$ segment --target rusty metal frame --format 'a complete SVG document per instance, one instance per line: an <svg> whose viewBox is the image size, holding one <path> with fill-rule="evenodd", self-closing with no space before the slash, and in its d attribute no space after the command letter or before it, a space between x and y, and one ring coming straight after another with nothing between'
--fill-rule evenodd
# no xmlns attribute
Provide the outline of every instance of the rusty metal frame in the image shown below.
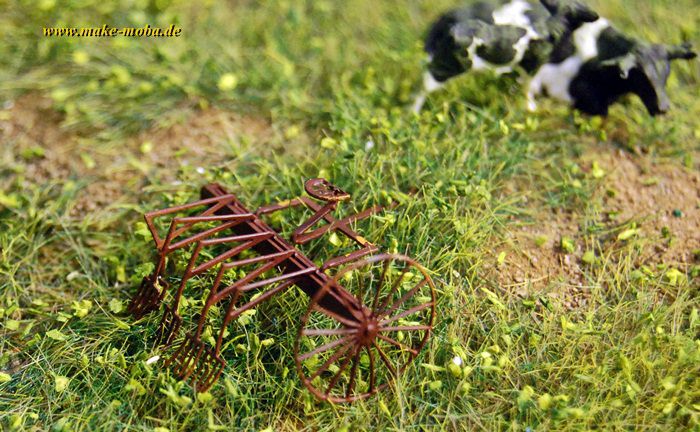
<svg viewBox="0 0 700 432"><path fill-rule="evenodd" d="M186 336L166 363L182 379L191 378L197 391L205 391L216 381L227 364L220 354L224 336L228 326L244 312L293 286L297 286L312 299L309 308L303 319L298 339L312 334L303 330L311 310L320 310L352 336L342 344L343 350L331 357L324 366L342 359L341 373L352 363L349 393L353 391L360 350L372 351L376 338L401 344L380 332L404 328L391 323L403 317L398 315L389 322L379 318L397 309L398 305L366 305L340 285L339 276L380 260L385 265L382 280L390 263L399 262L422 273L426 282L406 293L398 302L402 303L428 284L433 301L419 305L420 309L404 311L409 315L431 307L430 323L401 330L426 332L419 347L406 347L414 359L427 340L435 314L434 286L427 273L420 265L407 257L392 255L379 255L365 259L380 249L352 229L350 225L386 209L381 206L375 206L340 219L333 216L339 204L349 199L350 195L323 179L311 179L304 184L309 197L303 196L284 202L260 207L254 212L247 210L236 197L217 184L205 185L201 192L202 199L192 203L147 213L145 218L158 252L155 269L152 274L144 278L128 309L138 318L159 307L170 288L166 274L167 262L172 252L190 247L190 256L171 304L165 305L160 325L158 342L167 345L175 340L183 321L179 313L180 300L188 283L193 277L209 274L214 278L194 331ZM331 258L319 267L296 248L332 232L338 232L351 240L361 248L347 254ZM260 217L294 207L304 207L313 212L292 234L288 242ZM371 390L360 395L349 394L339 397L330 393L341 376L338 371L327 392L319 391L304 374L301 365L303 360L318 353L300 353L296 344L295 355L299 372L305 385L319 398L337 402L361 399L377 392L373 381ZM210 308L225 301L225 310L214 348L208 347L201 339ZM222 282L226 273L245 266L255 266L244 276L225 287ZM172 216L167 232L162 239L154 221L167 216ZM205 250L224 247L225 251L203 262L197 262ZM242 305L236 305L242 294L261 289L254 299ZM347 264L334 278L328 277L325 270ZM253 251L258 255L241 258L243 251ZM375 360L373 355L371 371L374 377ZM384 353L379 351L378 355L385 364ZM277 275L263 276L273 270ZM194 215L178 216L193 211ZM325 225L314 227L323 221Z"/></svg>

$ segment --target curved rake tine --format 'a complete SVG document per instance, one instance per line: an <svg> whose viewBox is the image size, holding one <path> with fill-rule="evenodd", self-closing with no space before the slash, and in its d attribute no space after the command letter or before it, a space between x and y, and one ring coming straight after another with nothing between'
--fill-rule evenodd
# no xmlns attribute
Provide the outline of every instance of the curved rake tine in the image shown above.
<svg viewBox="0 0 700 432"><path fill-rule="evenodd" d="M326 344L311 351L305 354L300 356L299 359L302 362L315 355L321 353L352 340L352 336L347 336L337 340Z"/></svg>
<svg viewBox="0 0 700 432"><path fill-rule="evenodd" d="M411 353L415 356L418 354L418 351L389 337L383 335L378 333L377 337L387 342Z"/></svg>
<svg viewBox="0 0 700 432"><path fill-rule="evenodd" d="M133 298L131 300L127 309L129 313L130 313L139 319L155 309L159 303L160 293L152 284L150 278L147 276L142 279L141 284Z"/></svg>
<svg viewBox="0 0 700 432"><path fill-rule="evenodd" d="M218 380L225 367L226 363L223 359L218 358L214 358L215 364L213 368L209 362L209 373L204 376L196 385L196 389L201 392L206 391Z"/></svg>
<svg viewBox="0 0 700 432"><path fill-rule="evenodd" d="M215 348L215 354L218 356L220 352L223 341L224 334L227 327L232 319L232 313L239 298L241 294L240 290L235 290L231 296L231 298L226 309L224 321L222 324L217 337Z"/></svg>
<svg viewBox="0 0 700 432"><path fill-rule="evenodd" d="M199 361L204 351L204 347L203 342L199 341L193 341L197 348L195 356L188 356L187 362L190 366L183 372L185 373L180 374L182 380L187 380L193 373L199 369Z"/></svg>
<svg viewBox="0 0 700 432"><path fill-rule="evenodd" d="M186 355L189 350L189 342L186 338L178 347L176 351L171 355L165 363L165 367L169 367L175 363L175 367L179 367L181 358Z"/></svg>
<svg viewBox="0 0 700 432"><path fill-rule="evenodd" d="M195 389L202 385L201 383L205 382L210 373L213 369L205 349L205 356L200 363L201 356L198 356L194 364L194 375L192 379Z"/></svg>
<svg viewBox="0 0 700 432"><path fill-rule="evenodd" d="M224 360L215 355L203 342L189 334L183 344L173 356L166 364L175 363L174 374L183 380L192 379L196 391L206 391L218 379L226 364Z"/></svg>
<svg viewBox="0 0 700 432"><path fill-rule="evenodd" d="M173 372L177 376L182 379L184 377L190 374L189 370L194 367L192 362L193 358L193 354L195 350L199 351L199 346L195 344L193 340L187 338L183 343L184 348L179 354L175 360L175 364Z"/></svg>
<svg viewBox="0 0 700 432"><path fill-rule="evenodd" d="M183 346L181 344L172 355L165 361L164 366L164 367L168 367L173 363L174 359L176 359L179 354L179 353L183 348Z"/></svg>
<svg viewBox="0 0 700 432"><path fill-rule="evenodd" d="M173 319L171 329L169 333L169 337L166 341L167 345L168 344L172 343L180 329L182 323L182 319L179 315L175 314L174 316L173 314Z"/></svg>
<svg viewBox="0 0 700 432"><path fill-rule="evenodd" d="M165 345L169 345L173 340L180 328L182 323L182 318L175 312L170 307L166 307L164 310L159 327L159 335L157 341L158 344Z"/></svg>
<svg viewBox="0 0 700 432"><path fill-rule="evenodd" d="M212 373L211 378L209 378L205 381L202 381L195 384L195 388L197 392L205 392L209 390L213 385L219 379L224 368L222 367L215 369L216 373Z"/></svg>

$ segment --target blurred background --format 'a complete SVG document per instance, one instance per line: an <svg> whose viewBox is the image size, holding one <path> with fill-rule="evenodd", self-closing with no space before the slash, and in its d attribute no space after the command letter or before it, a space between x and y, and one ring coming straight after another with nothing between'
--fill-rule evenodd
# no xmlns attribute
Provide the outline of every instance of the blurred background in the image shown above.
<svg viewBox="0 0 700 432"><path fill-rule="evenodd" d="M597 428L684 430L698 429L698 256L700 142L700 62L675 62L668 89L674 107L669 115L652 120L637 99L614 106L609 119L588 118L548 100L537 114L527 113L523 88L515 79L469 74L432 96L420 116L408 110L420 85L425 58L421 42L430 22L458 2L450 0L414 1L353 0L349 1L0 0L0 428L23 430L297 430L477 429L486 430L577 430ZM394 391L344 408L315 402L295 377L291 349L306 299L288 296L273 302L242 328L220 385L200 399L158 365L144 365L157 351L149 341L158 325L157 313L139 326L122 312L136 285L152 268L151 241L140 217L144 212L193 199L204 182L221 181L252 207L300 195L304 178L324 176L351 193L356 208L387 202L413 189L421 193L387 217L372 218L360 231L387 250L407 253L429 267L440 286L439 324L422 357ZM590 0L590 4L628 34L654 42L700 44L700 9L696 0ZM43 37L43 27L102 27L181 27L181 37ZM447 368L456 355L464 360L462 369ZM260 343L272 337L271 349Z"/></svg>

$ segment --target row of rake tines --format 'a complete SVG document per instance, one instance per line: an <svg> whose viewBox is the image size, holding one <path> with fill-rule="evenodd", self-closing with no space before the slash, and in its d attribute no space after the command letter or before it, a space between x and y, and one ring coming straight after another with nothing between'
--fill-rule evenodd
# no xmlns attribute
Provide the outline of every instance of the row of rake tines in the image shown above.
<svg viewBox="0 0 700 432"><path fill-rule="evenodd" d="M210 271L217 271L214 281L199 318L196 330L186 335L171 357L166 362L166 367L172 365L174 374L181 379L192 381L196 391L207 391L220 376L226 364L225 360L220 356L225 330L232 321L261 302L291 286L298 277L314 271L312 267L255 281L262 274L281 265L295 253L294 249L284 250L243 259L235 259L242 253L275 236L275 231L255 229L253 233L217 236L232 230L240 224L251 224L257 216L236 205L235 195L224 195L146 214L146 221L158 249L158 261L153 273L144 278L129 306L129 310L137 319L158 308L170 288L165 276L168 256L174 252L194 245L187 265L171 304L165 305L157 339L158 344L168 346L173 342L182 324L182 319L177 310L186 285L191 278L203 275ZM206 345L201 338L210 308L224 301L228 301L214 349ZM191 210L204 206L208 207L202 212L194 216L175 217L171 220L165 240L159 237L153 221L157 218ZM222 281L228 272L250 264L259 266L229 286L222 287ZM237 309L236 302L243 293L269 285L276 285ZM197 264L198 259L208 248L226 246L226 250L213 258ZM225 206L236 209L234 214L216 214ZM195 232L203 225L207 225L203 230ZM187 232L189 236L181 238Z"/></svg>

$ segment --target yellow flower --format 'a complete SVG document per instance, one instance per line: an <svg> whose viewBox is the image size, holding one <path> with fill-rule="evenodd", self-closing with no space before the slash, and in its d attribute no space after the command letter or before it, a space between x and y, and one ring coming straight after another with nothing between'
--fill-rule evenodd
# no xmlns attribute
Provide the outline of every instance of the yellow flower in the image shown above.
<svg viewBox="0 0 700 432"><path fill-rule="evenodd" d="M226 73L219 78L218 84L218 88L222 91L229 91L235 89L238 83L238 79L235 74L230 73Z"/></svg>
<svg viewBox="0 0 700 432"><path fill-rule="evenodd" d="M74 52L72 57L74 62L79 65L83 65L89 62L90 58L88 54L84 51L80 50Z"/></svg>

